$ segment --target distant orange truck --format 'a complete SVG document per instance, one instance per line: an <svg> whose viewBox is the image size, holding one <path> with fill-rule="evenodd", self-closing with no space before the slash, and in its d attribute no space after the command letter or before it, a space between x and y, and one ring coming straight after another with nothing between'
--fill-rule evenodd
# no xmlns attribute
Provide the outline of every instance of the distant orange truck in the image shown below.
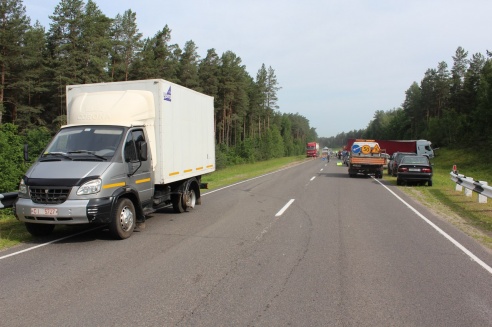
<svg viewBox="0 0 492 327"><path fill-rule="evenodd" d="M350 177L354 177L359 174L368 175L373 175L377 178L383 178L383 168L386 163L386 156L384 156L378 143L373 140L364 140L358 139L354 141L349 150L350 154L348 170Z"/></svg>

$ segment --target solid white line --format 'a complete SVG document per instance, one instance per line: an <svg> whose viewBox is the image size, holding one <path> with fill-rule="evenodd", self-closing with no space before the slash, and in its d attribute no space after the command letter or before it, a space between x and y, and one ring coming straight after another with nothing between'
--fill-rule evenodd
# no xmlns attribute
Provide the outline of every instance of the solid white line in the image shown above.
<svg viewBox="0 0 492 327"><path fill-rule="evenodd" d="M480 259L465 247L462 245L448 234L441 229L431 221L404 200L385 185L375 178L372 178L385 188L410 209L418 216L427 223L431 226L438 232L456 246L473 260L476 262L491 274L492 274L492 268Z"/></svg>
<svg viewBox="0 0 492 327"><path fill-rule="evenodd" d="M275 216L276 217L278 217L282 215L295 200L296 199L290 199L292 200L288 200L290 201L286 203L288 204L285 204L283 208L278 212L277 213Z"/></svg>
<svg viewBox="0 0 492 327"><path fill-rule="evenodd" d="M3 256L0 257L0 260L23 253L42 247L47 245L61 241L66 239L92 231L101 228L101 225L97 227L91 229L85 230L81 232L67 236L54 240L31 247L26 249L22 250Z"/></svg>
<svg viewBox="0 0 492 327"><path fill-rule="evenodd" d="M209 191L201 195L202 196L204 196L210 194L229 188L233 186L239 185L246 182L260 178L288 169L304 163L308 162L310 161L304 161L300 163L299 164L287 167L262 175L245 180L232 184L228 185L224 187Z"/></svg>

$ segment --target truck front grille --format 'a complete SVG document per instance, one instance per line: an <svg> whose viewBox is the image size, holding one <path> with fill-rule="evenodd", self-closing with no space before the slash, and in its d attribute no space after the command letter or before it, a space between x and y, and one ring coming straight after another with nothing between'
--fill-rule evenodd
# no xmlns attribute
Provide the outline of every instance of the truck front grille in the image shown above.
<svg viewBox="0 0 492 327"><path fill-rule="evenodd" d="M36 187L30 186L30 193L31 199L34 203L43 204L59 204L64 203L67 199L71 189L70 187Z"/></svg>

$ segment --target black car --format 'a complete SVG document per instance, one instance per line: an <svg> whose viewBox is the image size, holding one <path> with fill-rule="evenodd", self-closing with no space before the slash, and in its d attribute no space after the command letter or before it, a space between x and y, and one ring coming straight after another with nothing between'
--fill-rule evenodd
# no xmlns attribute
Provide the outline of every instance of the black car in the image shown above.
<svg viewBox="0 0 492 327"><path fill-rule="evenodd" d="M422 156L412 155L410 156L404 156L398 166L397 171L397 185L407 184L410 182L425 183L429 186L432 186L432 166L427 156Z"/></svg>
<svg viewBox="0 0 492 327"><path fill-rule="evenodd" d="M388 175L390 175L396 177L397 175L397 170L398 166L400 163L401 159L405 156L416 156L416 153L406 152L395 152L391 157L391 159L388 165Z"/></svg>

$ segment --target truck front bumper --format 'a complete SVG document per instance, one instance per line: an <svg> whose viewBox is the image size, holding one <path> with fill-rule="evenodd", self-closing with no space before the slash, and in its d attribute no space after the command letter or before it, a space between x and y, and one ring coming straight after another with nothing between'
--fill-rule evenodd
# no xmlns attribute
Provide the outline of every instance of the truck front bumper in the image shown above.
<svg viewBox="0 0 492 327"><path fill-rule="evenodd" d="M68 200L61 204L37 204L26 198L19 198L14 205L14 214L19 221L25 222L45 224L59 224L68 225L94 223L109 223L111 219L111 213L113 202L113 198L108 198L85 200Z"/></svg>

